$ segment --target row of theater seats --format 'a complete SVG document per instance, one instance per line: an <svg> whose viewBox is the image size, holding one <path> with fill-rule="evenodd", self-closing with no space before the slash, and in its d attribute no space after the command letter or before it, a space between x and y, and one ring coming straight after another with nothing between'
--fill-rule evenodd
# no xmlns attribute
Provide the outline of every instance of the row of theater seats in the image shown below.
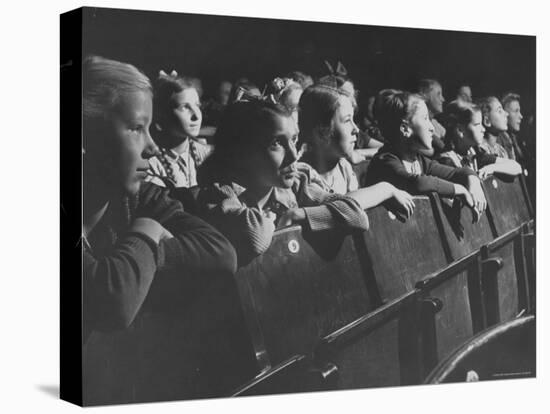
<svg viewBox="0 0 550 414"><path fill-rule="evenodd" d="M472 223L471 211L434 195L415 198L415 213L410 219L402 221L382 205L369 210L370 229L366 232L348 233L331 232L313 234L291 227L277 231L268 251L237 272L232 284L223 278L179 312L142 311L128 331L115 334L95 334L84 348L84 396L88 404L262 394L419 384L426 380L438 364L485 329L514 320L521 314L533 314L535 285L533 212L521 176L511 183L492 177L483 182L489 206L479 223Z"/></svg>

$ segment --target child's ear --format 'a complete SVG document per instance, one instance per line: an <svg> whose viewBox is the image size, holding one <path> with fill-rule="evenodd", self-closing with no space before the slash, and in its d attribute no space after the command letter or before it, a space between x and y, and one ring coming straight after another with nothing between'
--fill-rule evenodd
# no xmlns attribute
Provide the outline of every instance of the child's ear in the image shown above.
<svg viewBox="0 0 550 414"><path fill-rule="evenodd" d="M400 125L400 131L403 137L408 138L410 138L412 135L412 130L408 124L407 122L403 121Z"/></svg>
<svg viewBox="0 0 550 414"><path fill-rule="evenodd" d="M465 130L464 126L459 124L460 125L457 125L455 129L456 135L460 137L461 138L463 138Z"/></svg>
<svg viewBox="0 0 550 414"><path fill-rule="evenodd" d="M491 127L491 122L490 124L489 117L486 115L484 115L482 119L482 123L485 128L487 128Z"/></svg>

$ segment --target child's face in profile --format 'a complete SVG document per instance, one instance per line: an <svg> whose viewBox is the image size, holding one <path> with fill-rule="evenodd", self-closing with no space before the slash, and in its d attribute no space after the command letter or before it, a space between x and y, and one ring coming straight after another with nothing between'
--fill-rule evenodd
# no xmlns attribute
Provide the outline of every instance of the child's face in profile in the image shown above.
<svg viewBox="0 0 550 414"><path fill-rule="evenodd" d="M511 131L515 132L519 132L521 123L523 117L521 113L520 103L516 99L507 104L505 109L508 115L508 127Z"/></svg>
<svg viewBox="0 0 550 414"><path fill-rule="evenodd" d="M339 104L332 121L333 132L330 146L333 152L339 157L343 157L350 156L354 150L355 144L359 130L353 120L354 110L352 102L350 98L341 95L339 98Z"/></svg>
<svg viewBox="0 0 550 414"><path fill-rule="evenodd" d="M200 131L202 119L202 113L200 107L200 100L196 88L188 88L172 96L174 107L173 111L174 121L170 131L174 136L189 137L197 137Z"/></svg>
<svg viewBox="0 0 550 414"><path fill-rule="evenodd" d="M441 113L443 110L443 104L445 100L442 93L442 88L440 84L435 84L431 89L426 98L431 111L435 114Z"/></svg>
<svg viewBox="0 0 550 414"><path fill-rule="evenodd" d="M457 99L460 99L466 102L472 102L472 94L470 86L464 85L459 88L457 95Z"/></svg>
<svg viewBox="0 0 550 414"><path fill-rule="evenodd" d="M416 104L416 108L409 122L409 126L412 133L410 138L414 139L415 146L421 149L432 149L432 138L434 131L434 127L430 120L428 109L424 101L418 101Z"/></svg>
<svg viewBox="0 0 550 414"><path fill-rule="evenodd" d="M467 145L472 146L477 146L481 144L483 140L485 129L482 122L482 115L480 111L475 111L472 118L471 122L467 125L464 134L464 139Z"/></svg>
<svg viewBox="0 0 550 414"><path fill-rule="evenodd" d="M120 98L119 103L109 118L107 124L107 144L105 149L107 153L99 162L104 164L109 182L122 189L123 193L127 195L133 195L137 193L149 167L148 159L157 148L149 133L152 117L152 98L150 93L139 91L123 94Z"/></svg>
<svg viewBox="0 0 550 414"><path fill-rule="evenodd" d="M508 126L507 120L508 116L507 112L503 108L501 104L497 99L492 99L489 105L489 111L485 117L485 126L491 129L496 132L502 132L507 130Z"/></svg>
<svg viewBox="0 0 550 414"><path fill-rule="evenodd" d="M297 159L297 154L296 145L298 138L298 129L296 124L292 117L275 115L273 121L272 128L266 132L264 136L259 138L261 141L260 145L249 155L249 160L247 167L250 177L258 187L266 188L275 187L289 188L293 185L295 178L295 163Z"/></svg>

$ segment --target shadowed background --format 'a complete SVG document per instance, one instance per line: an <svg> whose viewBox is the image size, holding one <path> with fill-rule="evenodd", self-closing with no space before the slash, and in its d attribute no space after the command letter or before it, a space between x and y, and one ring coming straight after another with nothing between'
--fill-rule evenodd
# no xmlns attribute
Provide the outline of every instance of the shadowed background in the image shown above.
<svg viewBox="0 0 550 414"><path fill-rule="evenodd" d="M465 82L472 86L474 98L489 94L501 95L505 91L514 90L522 96L523 113L535 110L535 37L527 36L400 28L218 16L92 8L86 8L84 15L84 51L135 64L153 78L161 68L167 70L175 69L181 74L201 77L207 96L221 79L233 80L245 75L262 88L267 80L292 70L301 70L314 76L326 74L324 58L334 64L339 60L345 65L357 88L363 92L372 93L387 87L412 89L418 79L430 76L442 82L445 97L450 101L458 84Z"/></svg>

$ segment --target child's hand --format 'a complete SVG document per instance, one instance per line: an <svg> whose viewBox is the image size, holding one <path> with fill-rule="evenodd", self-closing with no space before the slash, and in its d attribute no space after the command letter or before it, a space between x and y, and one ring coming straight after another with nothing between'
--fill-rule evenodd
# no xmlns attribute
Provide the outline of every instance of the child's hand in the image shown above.
<svg viewBox="0 0 550 414"><path fill-rule="evenodd" d="M291 187L294 192L296 193L299 191L301 183L300 176L300 174L296 168L295 164L293 167L293 171L289 174L292 176L292 180L293 182Z"/></svg>
<svg viewBox="0 0 550 414"><path fill-rule="evenodd" d="M473 195L463 186L459 184L454 184L455 188L455 196L460 196L463 201L472 209L473 217L473 222L477 223L481 217L481 213L476 206Z"/></svg>
<svg viewBox="0 0 550 414"><path fill-rule="evenodd" d="M295 209L290 209L283 213L280 218L278 222L278 227L286 227L296 223L299 223L305 220L306 218L305 210L302 208L293 208Z"/></svg>
<svg viewBox="0 0 550 414"><path fill-rule="evenodd" d="M397 202L402 209L405 210L407 218L410 218L413 213L415 205L412 196L408 193L399 189L395 189L394 193L394 197Z"/></svg>
<svg viewBox="0 0 550 414"><path fill-rule="evenodd" d="M467 207L473 208L475 207L474 202L472 195L465 187L460 184L454 184L455 196L461 197L461 199L469 206Z"/></svg>
<svg viewBox="0 0 550 414"><path fill-rule="evenodd" d="M485 179L494 173L494 164L490 164L482 168L478 171L478 173L480 180L484 180Z"/></svg>
<svg viewBox="0 0 550 414"><path fill-rule="evenodd" d="M468 189L472 195L474 206L480 214L484 212L487 206L487 202L482 188L480 179L472 175L469 178L469 187Z"/></svg>

